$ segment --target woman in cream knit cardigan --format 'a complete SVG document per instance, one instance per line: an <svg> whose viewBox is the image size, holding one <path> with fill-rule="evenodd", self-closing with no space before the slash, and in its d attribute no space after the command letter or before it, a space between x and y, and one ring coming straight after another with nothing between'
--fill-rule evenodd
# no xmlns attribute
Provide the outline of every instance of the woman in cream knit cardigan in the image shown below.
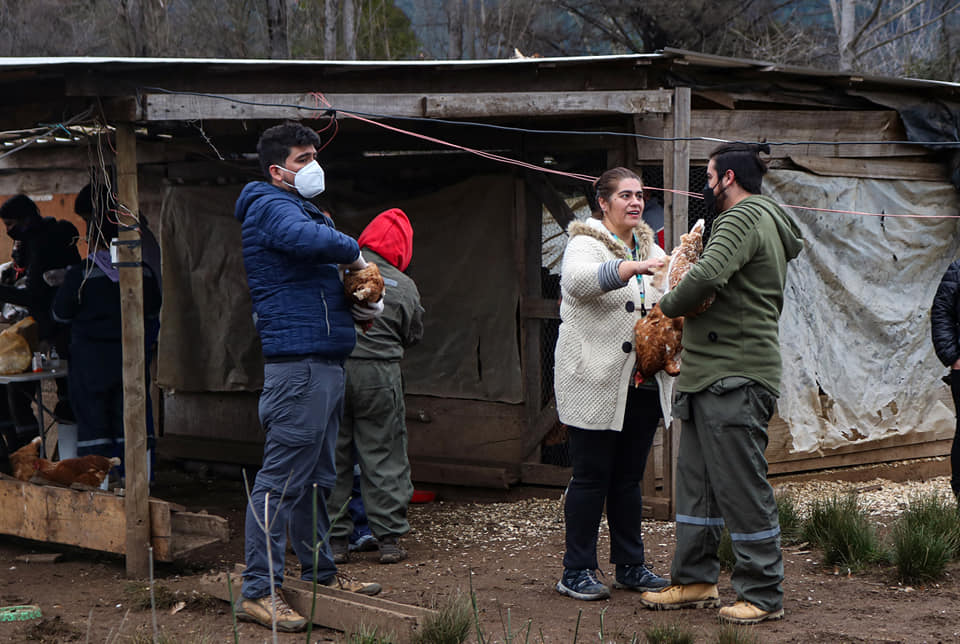
<svg viewBox="0 0 960 644"><path fill-rule="evenodd" d="M567 425L573 476L568 487L565 506L566 540L563 575L556 587L559 592L583 601L610 597L609 588L597 580L597 535L605 502L611 538L610 560L616 567L614 587L640 591L656 590L669 584L646 567L641 529L643 471L660 415L657 385L631 386L636 355L633 344L635 322L651 308L660 295L649 282L652 271L663 264L664 252L656 245L653 231L641 219L644 205L641 179L627 168L607 170L595 183L599 211L590 219L569 224L569 238L562 262L560 327L555 356L555 390L560 421Z"/></svg>

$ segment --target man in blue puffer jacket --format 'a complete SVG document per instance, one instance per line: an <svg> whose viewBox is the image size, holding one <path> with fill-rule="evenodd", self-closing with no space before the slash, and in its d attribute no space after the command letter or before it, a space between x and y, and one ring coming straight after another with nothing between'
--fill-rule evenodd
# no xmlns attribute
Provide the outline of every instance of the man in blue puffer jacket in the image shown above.
<svg viewBox="0 0 960 644"><path fill-rule="evenodd" d="M377 594L379 584L345 581L338 576L326 538L330 526L325 501L336 481L334 455L344 396L344 361L356 344L354 320L372 319L382 313L383 303L350 305L345 297L339 271L358 270L366 266L356 241L336 230L332 221L308 200L324 190L324 175L316 159L320 139L314 131L295 122L267 128L258 142L258 157L267 181L247 183L236 202L235 217L241 222L243 255L256 323L264 355L264 385L257 412L265 434L264 458L250 495L245 521L245 566L241 598L236 605L236 617L287 632L305 630L307 621L286 603L281 595L287 529L301 566L301 578L365 594ZM265 512L265 498L269 493L269 510ZM265 515L269 526L269 541L266 536ZM319 498L313 502L315 484ZM314 546L318 551L314 565Z"/></svg>

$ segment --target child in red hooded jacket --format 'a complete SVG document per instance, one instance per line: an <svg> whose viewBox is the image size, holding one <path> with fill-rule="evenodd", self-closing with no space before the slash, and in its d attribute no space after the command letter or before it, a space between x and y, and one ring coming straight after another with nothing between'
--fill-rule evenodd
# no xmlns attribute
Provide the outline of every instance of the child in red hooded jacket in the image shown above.
<svg viewBox="0 0 960 644"><path fill-rule="evenodd" d="M407 453L407 437L400 361L406 348L419 342L423 333L422 316L424 312L416 284L404 272L410 264L413 248L413 231L405 212L395 207L381 213L370 222L357 240L366 261L377 264L385 283L384 312L366 333L358 334L357 345L346 362L346 386L344 410L336 448L337 483L328 501L329 516L336 517L351 495L354 467L354 445L360 469L361 492L370 527L379 544L381 563L396 563L407 557L398 539L408 532L407 509L413 490ZM331 546L336 562L347 562L348 538L353 528L349 512L343 514L331 527Z"/></svg>

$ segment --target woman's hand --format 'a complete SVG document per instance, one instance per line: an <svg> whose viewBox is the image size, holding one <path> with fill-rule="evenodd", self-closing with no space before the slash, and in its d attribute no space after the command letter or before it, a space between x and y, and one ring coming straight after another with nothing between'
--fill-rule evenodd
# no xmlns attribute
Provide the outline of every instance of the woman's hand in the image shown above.
<svg viewBox="0 0 960 644"><path fill-rule="evenodd" d="M662 258L653 258L648 260L638 261L625 261L620 264L619 269L619 274L622 281L627 281L633 276L645 274L650 275L658 268L662 267L665 263Z"/></svg>

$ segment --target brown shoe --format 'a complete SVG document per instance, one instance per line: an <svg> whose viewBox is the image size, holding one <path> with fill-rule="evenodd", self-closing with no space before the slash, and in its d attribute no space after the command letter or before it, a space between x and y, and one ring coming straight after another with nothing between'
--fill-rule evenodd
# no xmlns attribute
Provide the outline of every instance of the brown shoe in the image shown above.
<svg viewBox="0 0 960 644"><path fill-rule="evenodd" d="M400 546L398 537L394 536L385 536L379 540L379 545L380 557L379 562L382 564L388 564L397 563L407 558L407 552Z"/></svg>
<svg viewBox="0 0 960 644"><path fill-rule="evenodd" d="M275 595L275 604L272 604L270 595L255 599L243 598L234 606L237 619L257 623L267 628L272 628L273 620L275 614L277 630L285 632L299 632L306 629L307 620L288 605L278 589Z"/></svg>
<svg viewBox="0 0 960 644"><path fill-rule="evenodd" d="M647 608L668 610L690 608L714 608L720 605L717 584L698 583L683 585L672 585L665 588L661 591L641 593L640 603Z"/></svg>
<svg viewBox="0 0 960 644"><path fill-rule="evenodd" d="M778 620L783 618L784 612L782 608L772 611L765 611L750 602L742 600L739 600L731 606L727 606L720 609L719 614L719 619L724 622L743 625L750 625L769 620Z"/></svg>
<svg viewBox="0 0 960 644"><path fill-rule="evenodd" d="M357 581L345 574L338 572L335 576L324 582L317 582L321 585L331 588L338 588L345 591L371 596L376 595L381 592L382 588L380 584L373 582L361 582Z"/></svg>

